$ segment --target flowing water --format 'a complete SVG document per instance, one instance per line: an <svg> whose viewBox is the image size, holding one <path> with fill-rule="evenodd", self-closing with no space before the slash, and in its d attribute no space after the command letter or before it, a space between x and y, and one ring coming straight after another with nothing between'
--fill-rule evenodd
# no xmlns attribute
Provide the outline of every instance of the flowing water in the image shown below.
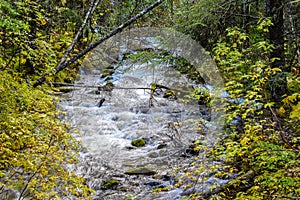
<svg viewBox="0 0 300 200"><path fill-rule="evenodd" d="M75 86L73 91L65 95L61 103L62 109L66 111L71 124L81 132L80 138L85 147L80 154L80 163L71 169L86 178L87 184L95 190L94 199L124 199L132 197L136 199L181 199L182 190L172 187L176 181L172 176L172 170L183 165L189 165L192 161L193 151L191 145L205 131L201 129L205 112L201 110L196 100L187 97L195 87L205 87L197 85L168 64L155 62L143 64L133 64L125 62L120 66L115 65L110 77L100 77L105 69L81 71L80 78L75 82ZM157 174L152 177L146 174L138 175L126 175L125 171L136 167L143 167ZM138 138L142 138L146 141L146 145L142 147L133 147L131 141ZM118 180L118 185L113 188L104 188L103 185L108 181L113 179ZM170 191L154 194L153 189L169 187ZM153 94L150 89L152 83L165 86L157 89ZM166 90L171 90L175 92L175 96L165 97ZM99 87L109 83L115 86ZM101 106L98 101L102 101Z"/></svg>

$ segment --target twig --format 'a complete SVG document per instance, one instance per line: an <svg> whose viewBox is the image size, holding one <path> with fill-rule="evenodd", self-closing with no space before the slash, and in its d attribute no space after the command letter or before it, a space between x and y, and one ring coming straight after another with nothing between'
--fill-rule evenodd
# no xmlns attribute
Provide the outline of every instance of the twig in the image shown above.
<svg viewBox="0 0 300 200"><path fill-rule="evenodd" d="M66 68L73 63L82 57L95 48L102 43L123 30L134 22L138 19L143 16L150 11L162 3L162 0L159 0L157 1L145 9L138 14L126 21L126 22L115 29L108 34L103 37L99 40L91 44L85 49L80 52L69 60L65 62L61 63L56 67L55 74L56 74ZM44 82L45 82L47 74L44 75L37 80L33 86L34 87L36 87L40 85Z"/></svg>
<svg viewBox="0 0 300 200"><path fill-rule="evenodd" d="M275 120L277 121L279 129L280 136L285 143L292 149L297 152L300 152L292 146L287 139L284 134L283 127L282 129L281 123L273 109L270 107L269 108Z"/></svg>

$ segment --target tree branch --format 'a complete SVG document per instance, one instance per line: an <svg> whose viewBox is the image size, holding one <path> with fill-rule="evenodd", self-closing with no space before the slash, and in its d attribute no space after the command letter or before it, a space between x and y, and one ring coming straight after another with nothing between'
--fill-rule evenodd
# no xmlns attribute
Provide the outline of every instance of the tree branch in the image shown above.
<svg viewBox="0 0 300 200"><path fill-rule="evenodd" d="M162 3L162 0L159 0L157 1L145 9L138 14L131 18L121 25L99 40L91 44L85 49L80 52L69 60L65 62L61 63L56 67L55 74L56 74L66 68L73 63L82 57L95 48L100 44L107 40L118 33L122 31L131 24L144 15ZM37 86L42 84L46 79L47 74L38 79L33 86L33 87L37 87Z"/></svg>
<svg viewBox="0 0 300 200"><path fill-rule="evenodd" d="M71 44L67 49L64 54L59 64L57 65L59 66L63 64L66 60L69 54L72 50L77 42L78 39L84 28L86 24L88 19L89 19L91 15L94 11L99 2L99 0L93 0L93 1L88 11L87 12L84 20L76 35Z"/></svg>

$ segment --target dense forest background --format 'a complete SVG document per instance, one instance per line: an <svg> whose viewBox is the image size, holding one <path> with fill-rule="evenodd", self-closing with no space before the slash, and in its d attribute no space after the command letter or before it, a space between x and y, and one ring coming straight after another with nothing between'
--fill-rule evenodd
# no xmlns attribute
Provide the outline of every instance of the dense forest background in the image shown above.
<svg viewBox="0 0 300 200"><path fill-rule="evenodd" d="M167 0L161 2L157 1L157 6L130 24L127 28L147 26L169 27L190 36L201 44L213 57L226 83L226 90L230 95L231 101L226 102L226 125L224 129L224 138L214 147L209 150L209 158L223 163L215 175L219 177L231 177L231 181L220 187L212 189L210 193L194 193L186 198L193 199L300 199L300 75L300 52L299 48L300 26L300 0L235 0L231 1L217 0ZM61 198L70 195L85 198L90 196L92 190L86 186L83 179L68 171L65 166L76 161L80 143L69 134L70 127L59 121L60 111L56 110L57 100L53 93L58 90L53 86L52 82L63 82L72 83L76 77L81 62L85 55L62 67L58 68L72 57L76 56L94 42L105 36L155 2L151 0L120 1L116 0L5 0L0 2L0 132L0 194L8 193L12 189L20 191L20 199L27 196L37 199ZM199 144L196 149L207 148ZM42 78L43 84L35 84Z"/></svg>

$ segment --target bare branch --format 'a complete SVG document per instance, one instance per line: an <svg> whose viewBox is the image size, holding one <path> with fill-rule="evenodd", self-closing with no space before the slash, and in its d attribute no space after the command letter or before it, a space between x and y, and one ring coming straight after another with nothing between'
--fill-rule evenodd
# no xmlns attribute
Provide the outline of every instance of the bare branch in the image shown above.
<svg viewBox="0 0 300 200"><path fill-rule="evenodd" d="M123 30L134 22L138 19L143 16L150 11L162 3L162 0L159 0L157 1L145 9L138 14L131 18L121 25L99 40L91 44L85 49L80 52L69 60L65 62L61 63L56 67L55 74L56 74L66 68L73 63L82 57L95 48L102 43ZM34 87L35 87L42 84L46 79L47 74L38 79L33 86Z"/></svg>
<svg viewBox="0 0 300 200"><path fill-rule="evenodd" d="M87 12L84 20L76 35L71 44L67 49L64 54L59 64L57 65L59 66L63 64L66 60L69 54L72 50L77 42L77 41L85 26L87 22L91 15L94 11L99 2L99 0L93 0L93 1L88 11Z"/></svg>

